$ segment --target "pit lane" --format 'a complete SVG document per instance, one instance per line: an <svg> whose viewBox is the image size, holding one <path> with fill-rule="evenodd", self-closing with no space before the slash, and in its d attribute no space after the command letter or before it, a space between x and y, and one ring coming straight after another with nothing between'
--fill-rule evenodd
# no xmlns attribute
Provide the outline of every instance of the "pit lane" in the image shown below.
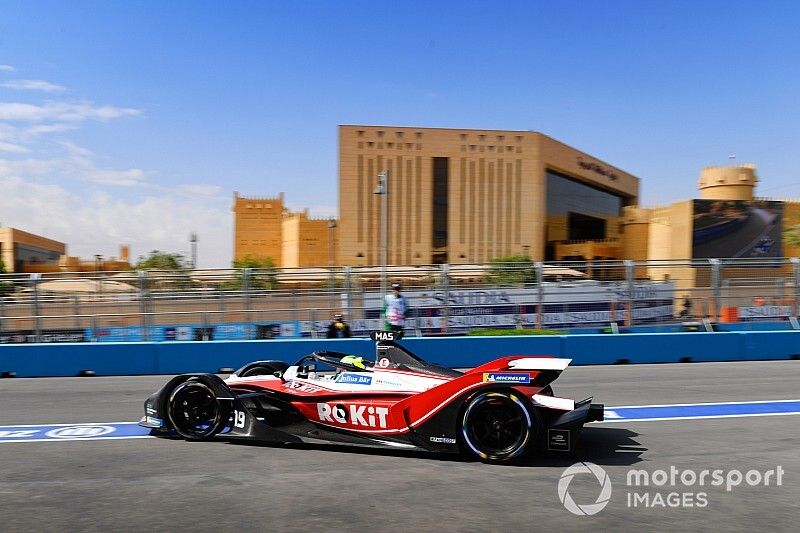
<svg viewBox="0 0 800 533"><path fill-rule="evenodd" d="M408 452L380 452L343 448L288 448L221 443L193 443L154 439L3 443L0 447L0 530L137 530L191 526L201 530L349 530L395 531L399 529L477 531L518 529L567 531L587 529L672 531L677 528L794 530L796 502L800 496L798 448L800 441L800 416L746 417L600 424L586 427L578 457L534 459L528 466L497 466ZM800 369L797 361L777 362L571 367L555 383L557 395L579 399L593 394L597 402L620 406L797 399ZM7 425L134 421L140 417L143 399L167 381L165 376L144 377L21 379L0 381L0 425ZM673 465L681 469L771 469L780 464L786 472L782 486L739 487L731 492L709 487L706 508L628 508L625 499L625 480L628 469L668 469ZM579 460L591 461L607 471L615 490L607 507L595 516L573 517L560 502L556 490L564 468ZM598 487L588 478L574 481L575 495L592 501Z"/></svg>

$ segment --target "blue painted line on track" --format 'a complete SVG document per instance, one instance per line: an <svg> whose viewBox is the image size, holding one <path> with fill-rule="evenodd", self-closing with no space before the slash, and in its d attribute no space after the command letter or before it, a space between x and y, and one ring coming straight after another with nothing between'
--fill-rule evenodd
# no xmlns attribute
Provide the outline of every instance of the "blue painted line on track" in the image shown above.
<svg viewBox="0 0 800 533"><path fill-rule="evenodd" d="M800 414L800 400L778 401L733 402L719 403L636 406L611 407L607 408L605 414L607 422L676 420L687 419L718 418L787 415Z"/></svg>
<svg viewBox="0 0 800 533"><path fill-rule="evenodd" d="M624 422L681 420L739 417L790 415L800 415L800 400L783 400L779 401L765 401L656 405L606 407L605 422ZM149 438L152 430L140 426L135 422L116 422L111 423L54 424L44 425L16 425L0 426L0 443L15 442L68 442L98 440L116 440L142 438Z"/></svg>
<svg viewBox="0 0 800 533"><path fill-rule="evenodd" d="M126 439L137 438L144 438L150 436L150 429L142 427L134 422L123 422L120 423L55 424L47 425L30 425L0 426L0 443L7 442L65 441Z"/></svg>

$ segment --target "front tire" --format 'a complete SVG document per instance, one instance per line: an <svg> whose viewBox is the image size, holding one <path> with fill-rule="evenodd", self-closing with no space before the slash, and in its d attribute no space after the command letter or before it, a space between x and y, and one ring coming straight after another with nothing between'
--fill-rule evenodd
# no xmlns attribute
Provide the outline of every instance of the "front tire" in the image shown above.
<svg viewBox="0 0 800 533"><path fill-rule="evenodd" d="M519 394L511 391L493 391L478 394L470 400L465 409L461 421L460 440L465 451L484 461L504 463L520 458L534 440L537 424L534 412Z"/></svg>
<svg viewBox="0 0 800 533"><path fill-rule="evenodd" d="M229 420L230 415L229 410L216 396L213 390L203 382L190 380L179 384L173 389L168 398L167 405L167 415L172 428L181 436L188 440L208 440L224 429Z"/></svg>

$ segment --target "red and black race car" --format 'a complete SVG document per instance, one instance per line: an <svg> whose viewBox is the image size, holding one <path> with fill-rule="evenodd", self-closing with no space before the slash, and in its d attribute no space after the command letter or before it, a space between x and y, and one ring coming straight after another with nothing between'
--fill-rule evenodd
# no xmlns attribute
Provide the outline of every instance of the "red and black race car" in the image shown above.
<svg viewBox="0 0 800 533"><path fill-rule="evenodd" d="M603 419L603 405L591 403L591 397L579 402L553 396L551 383L571 361L549 357L506 356L464 372L427 363L396 342L400 336L387 332L376 332L376 361L338 352L322 351L307 355L291 366L281 361L258 361L246 365L224 380L213 374L185 374L176 377L145 402L145 415L139 423L159 435L178 435L191 441L218 438L284 443L333 443L469 454L488 462L509 462L532 450L573 451L583 424Z"/></svg>

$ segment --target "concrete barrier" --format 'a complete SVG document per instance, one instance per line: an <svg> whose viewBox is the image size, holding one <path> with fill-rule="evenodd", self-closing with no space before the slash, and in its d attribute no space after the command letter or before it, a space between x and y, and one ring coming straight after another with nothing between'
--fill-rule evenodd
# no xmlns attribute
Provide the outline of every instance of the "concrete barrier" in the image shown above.
<svg viewBox="0 0 800 533"><path fill-rule="evenodd" d="M576 365L611 364L622 362L651 363L787 359L800 357L800 331L738 331L740 332L645 333L618 335L585 335L482 337L409 338L400 342L424 359L451 367L472 367L505 355L549 355L572 358ZM126 375L171 374L190 372L215 372L224 367L236 368L250 361L262 359L277 359L292 362L315 350L331 350L366 356L374 356L374 344L368 339L338 339L334 340L285 340L137 343L25 344L0 346L0 372L15 372L18 377L75 376L83 370L92 370L98 375Z"/></svg>

